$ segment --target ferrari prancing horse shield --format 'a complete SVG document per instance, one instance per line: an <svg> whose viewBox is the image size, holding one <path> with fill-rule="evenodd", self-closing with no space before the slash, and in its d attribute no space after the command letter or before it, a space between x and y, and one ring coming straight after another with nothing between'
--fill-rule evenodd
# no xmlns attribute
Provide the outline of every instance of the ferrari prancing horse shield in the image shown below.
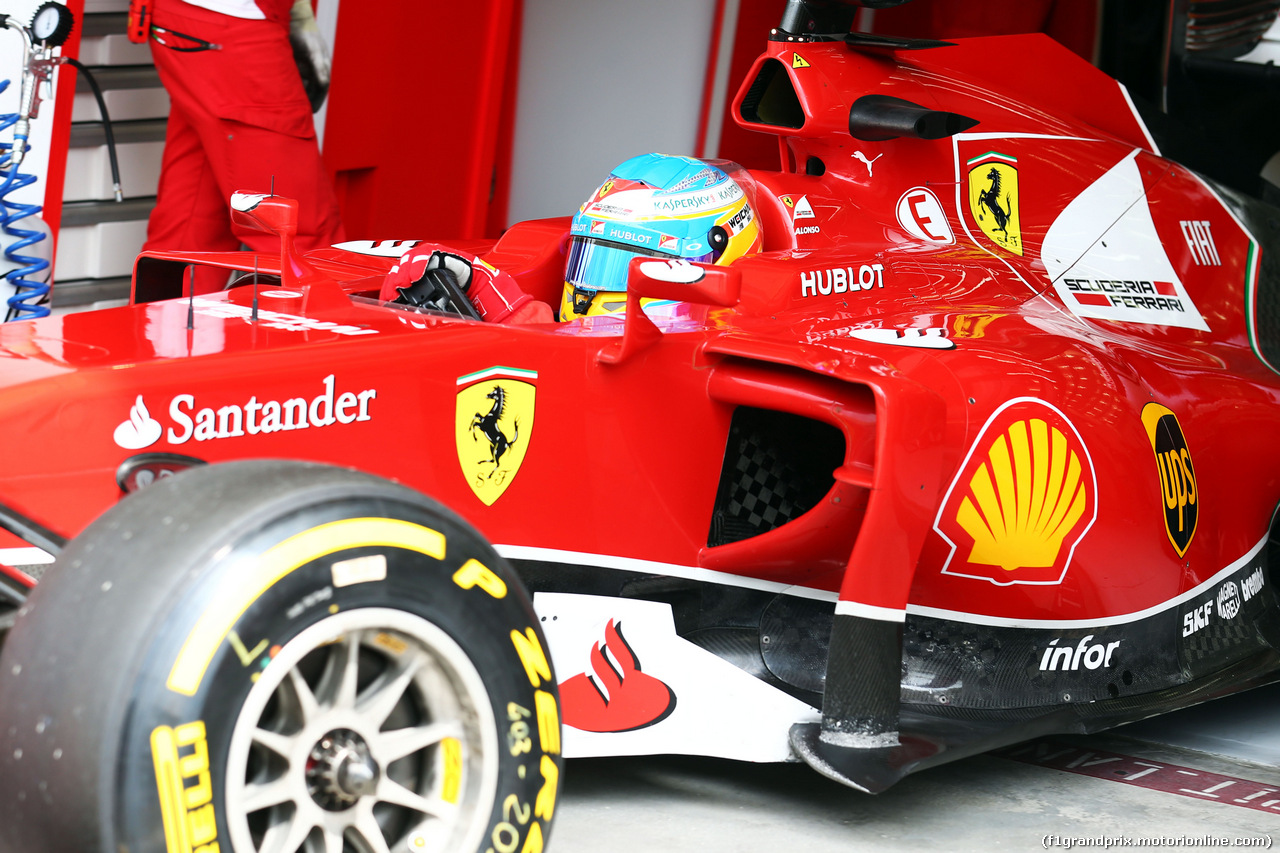
<svg viewBox="0 0 1280 853"><path fill-rule="evenodd" d="M967 161L970 209L980 228L987 237L1003 249L1018 255L1023 255L1020 222L1017 158L993 151Z"/></svg>
<svg viewBox="0 0 1280 853"><path fill-rule="evenodd" d="M461 470L471 489L486 506L493 505L513 481L525 457L533 429L536 387L526 380L538 378L536 371L505 367L494 367L459 377L455 421L455 438Z"/></svg>

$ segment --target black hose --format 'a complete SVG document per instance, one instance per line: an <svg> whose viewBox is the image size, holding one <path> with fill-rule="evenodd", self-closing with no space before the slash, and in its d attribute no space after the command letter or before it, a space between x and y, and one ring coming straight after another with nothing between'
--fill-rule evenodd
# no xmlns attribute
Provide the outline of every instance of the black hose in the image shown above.
<svg viewBox="0 0 1280 853"><path fill-rule="evenodd" d="M123 202L123 197L117 155L112 123L100 88L90 69L73 57L64 57L63 61L73 66L84 75L95 97L103 123L105 140L107 144L115 198L116 202Z"/></svg>

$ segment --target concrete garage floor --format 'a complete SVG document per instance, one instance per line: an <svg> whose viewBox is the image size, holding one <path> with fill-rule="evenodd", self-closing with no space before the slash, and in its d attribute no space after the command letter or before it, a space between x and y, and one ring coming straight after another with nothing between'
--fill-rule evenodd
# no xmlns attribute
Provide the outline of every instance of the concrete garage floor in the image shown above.
<svg viewBox="0 0 1280 853"><path fill-rule="evenodd" d="M1245 762L1238 754L1254 750L1265 757L1280 754L1279 688L1273 687L1091 738L1064 737L1038 743L1040 753L1061 764L1073 762L1103 776L1099 779L992 753L917 773L878 796L865 795L827 780L803 764L755 765L712 759L660 757L570 760L549 849L554 853L649 853L653 851L716 853L783 850L810 853L882 851L976 851L1066 849L1046 836L1112 836L1114 847L1145 837L1280 837L1280 765ZM1156 790L1107 778L1106 773L1145 777L1141 783L1173 779L1170 790ZM1178 742L1192 735L1200 746L1236 755L1216 755L1187 749Z"/></svg>

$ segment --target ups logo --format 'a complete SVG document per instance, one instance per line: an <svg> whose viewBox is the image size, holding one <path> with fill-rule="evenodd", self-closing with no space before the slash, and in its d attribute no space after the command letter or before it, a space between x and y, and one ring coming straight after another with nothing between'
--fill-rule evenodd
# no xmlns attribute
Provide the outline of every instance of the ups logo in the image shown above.
<svg viewBox="0 0 1280 853"><path fill-rule="evenodd" d="M1198 514L1198 491L1192 462L1187 443L1177 418L1171 410L1157 403L1149 403L1143 408L1142 417L1155 457L1158 475L1160 480L1166 530L1170 541L1179 556L1184 556L1194 535Z"/></svg>

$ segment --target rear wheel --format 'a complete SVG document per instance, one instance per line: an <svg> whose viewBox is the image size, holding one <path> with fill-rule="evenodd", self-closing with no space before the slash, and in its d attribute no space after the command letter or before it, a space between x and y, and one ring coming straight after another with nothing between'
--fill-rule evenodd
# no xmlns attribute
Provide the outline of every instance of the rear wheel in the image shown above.
<svg viewBox="0 0 1280 853"><path fill-rule="evenodd" d="M134 851L233 851L241 853L376 853L384 851L540 851L550 829L560 777L558 702L543 639L527 596L501 558L457 516L411 491L356 472L299 463L257 461L202 467L150 486L106 514L70 544L33 592L0 655L0 849Z"/></svg>

